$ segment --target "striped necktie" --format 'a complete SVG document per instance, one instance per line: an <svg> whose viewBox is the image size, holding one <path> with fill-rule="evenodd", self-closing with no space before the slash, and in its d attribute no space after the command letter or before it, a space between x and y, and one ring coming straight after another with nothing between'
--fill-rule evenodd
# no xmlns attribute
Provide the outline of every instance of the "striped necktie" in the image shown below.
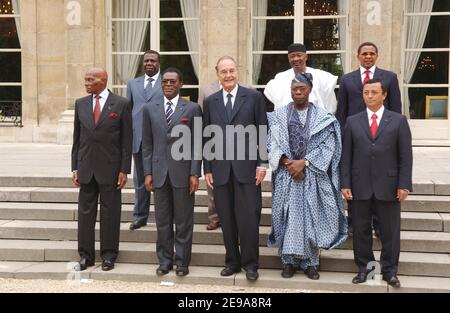
<svg viewBox="0 0 450 313"><path fill-rule="evenodd" d="M173 103L170 101L168 101L167 104L168 107L167 108L166 112L165 112L167 124L170 125L170 123L172 118L173 112L174 114L172 107Z"/></svg>

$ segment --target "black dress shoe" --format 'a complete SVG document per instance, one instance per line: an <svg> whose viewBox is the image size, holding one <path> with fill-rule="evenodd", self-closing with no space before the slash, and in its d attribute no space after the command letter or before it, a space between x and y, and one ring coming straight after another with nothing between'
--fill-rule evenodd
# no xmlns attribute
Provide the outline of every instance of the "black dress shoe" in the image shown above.
<svg viewBox="0 0 450 313"><path fill-rule="evenodd" d="M102 265L102 270L105 271L109 271L113 269L114 267L114 262L110 260L103 260Z"/></svg>
<svg viewBox="0 0 450 313"><path fill-rule="evenodd" d="M294 276L295 270L293 265L291 264L287 264L283 266L283 269L281 275L284 278L290 278Z"/></svg>
<svg viewBox="0 0 450 313"><path fill-rule="evenodd" d="M87 258L83 257L82 257L79 262L75 267L74 269L78 271L83 271L87 269L88 267L93 266L96 264L92 261L89 261Z"/></svg>
<svg viewBox="0 0 450 313"><path fill-rule="evenodd" d="M397 288L401 287L401 284L398 278L395 275L391 277L383 276L383 280L385 281L391 286L395 288Z"/></svg>
<svg viewBox="0 0 450 313"><path fill-rule="evenodd" d="M130 230L135 230L140 228L146 225L146 223L144 223L135 221L131 223L129 227Z"/></svg>
<svg viewBox="0 0 450 313"><path fill-rule="evenodd" d="M363 283L367 281L367 273L365 272L360 272L352 279L352 283L354 284L358 284Z"/></svg>
<svg viewBox="0 0 450 313"><path fill-rule="evenodd" d="M241 269L234 269L229 267L226 267L221 271L220 275L223 276L230 276L236 273L242 272L241 271Z"/></svg>
<svg viewBox="0 0 450 313"><path fill-rule="evenodd" d="M189 274L189 270L188 267L177 266L176 271L176 275L179 276L185 276Z"/></svg>
<svg viewBox="0 0 450 313"><path fill-rule="evenodd" d="M156 273L158 276L162 276L168 274L170 270L172 270L173 267L171 266L165 266L161 265L157 268Z"/></svg>
<svg viewBox="0 0 450 313"><path fill-rule="evenodd" d="M259 275L256 269L250 269L246 271L246 276L247 280L252 281L256 281L258 279Z"/></svg>
<svg viewBox="0 0 450 313"><path fill-rule="evenodd" d="M314 266L309 266L304 272L307 276L309 279L314 280L319 280L320 276L320 275L317 270Z"/></svg>

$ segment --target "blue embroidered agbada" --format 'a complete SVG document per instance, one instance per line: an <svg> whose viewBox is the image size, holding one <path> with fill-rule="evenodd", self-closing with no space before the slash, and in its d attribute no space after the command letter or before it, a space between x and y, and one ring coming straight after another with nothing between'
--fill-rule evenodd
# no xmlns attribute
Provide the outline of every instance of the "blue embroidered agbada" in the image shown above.
<svg viewBox="0 0 450 313"><path fill-rule="evenodd" d="M311 104L308 110L309 134L305 152L302 157L310 161L310 166L305 169L305 179L301 181L294 180L289 174L286 167L278 165L282 154L289 159L299 159L294 156L292 135L296 133L292 127L292 112L297 113L292 104L278 109L272 113L268 114L269 126L268 146L269 154L269 162L273 171L272 176L273 189L272 194L272 227L268 242L269 246L279 247L279 253L284 264L293 264L305 269L309 266L319 266L319 249L332 249L344 243L347 238L347 222L344 213L342 196L340 192L339 175L339 165L341 154L341 137L339 124L333 115Z"/></svg>

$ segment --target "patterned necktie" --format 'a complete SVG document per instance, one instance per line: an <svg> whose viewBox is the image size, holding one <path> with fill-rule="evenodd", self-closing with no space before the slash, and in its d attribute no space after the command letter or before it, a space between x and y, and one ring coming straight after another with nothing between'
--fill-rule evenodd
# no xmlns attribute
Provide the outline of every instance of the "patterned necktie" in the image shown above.
<svg viewBox="0 0 450 313"><path fill-rule="evenodd" d="M148 82L146 87L145 88L145 94L147 102L149 100L150 100L153 88L152 83L155 80L151 77L147 79L147 83Z"/></svg>
<svg viewBox="0 0 450 313"><path fill-rule="evenodd" d="M378 127L377 122L377 116L378 115L374 114L372 116L372 123L370 128L372 137L372 139L375 139Z"/></svg>
<svg viewBox="0 0 450 313"><path fill-rule="evenodd" d="M363 81L363 85L365 85L370 79L370 72L371 74L370 70L366 70L365 72L365 76Z"/></svg>
<svg viewBox="0 0 450 313"><path fill-rule="evenodd" d="M231 123L232 111L232 102L231 100L233 96L232 94L228 94L227 97L228 99L226 105L226 110L228 118L228 119Z"/></svg>
<svg viewBox="0 0 450 313"><path fill-rule="evenodd" d="M172 117L173 113L174 113L172 108L172 104L173 105L171 101L168 101L167 104L168 106L166 112L165 112L167 124L170 125L170 124Z"/></svg>
<svg viewBox="0 0 450 313"><path fill-rule="evenodd" d="M99 102L100 96L101 95L97 95L95 96L96 100L93 115L94 119L94 123L96 126L98 122L101 114L100 105L100 100Z"/></svg>

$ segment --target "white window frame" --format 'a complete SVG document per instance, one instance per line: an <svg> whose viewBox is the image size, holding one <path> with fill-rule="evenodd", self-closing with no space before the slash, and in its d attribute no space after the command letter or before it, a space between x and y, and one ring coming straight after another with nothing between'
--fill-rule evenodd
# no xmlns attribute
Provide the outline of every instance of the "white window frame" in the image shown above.
<svg viewBox="0 0 450 313"><path fill-rule="evenodd" d="M345 10L346 14L342 15L331 15L309 16L304 16L304 0L294 0L294 16L253 16L253 0L250 0L251 28L249 38L250 56L249 68L251 84L252 88L265 88L265 85L257 85L253 84L253 59L254 55L274 54L277 55L287 55L288 51L286 50L267 50L261 51L253 50L253 45L252 41L254 22L256 20L294 20L294 35L293 42L297 42L304 43L304 24L305 20L332 19L346 19L346 38L345 49L335 50L315 50L307 51L308 55L339 54L345 54L345 67L343 70L345 75L351 67L351 55L349 52L350 40L351 42L349 27L350 0L345 1ZM337 89L340 86L336 86Z"/></svg>
<svg viewBox="0 0 450 313"><path fill-rule="evenodd" d="M113 51L113 39L112 28L113 22L150 22L150 49L153 50L158 51L161 56L174 55L191 55L195 54L200 55L200 42L197 51L160 51L160 23L167 21L182 21L180 22L189 21L198 21L198 31L200 34L200 16L194 18L190 17L172 18L160 18L160 0L141 0L144 1L150 1L151 5L150 14L150 18L116 18L112 16L113 8L112 0L107 0L106 3L107 29L107 68L108 72L113 73L113 59L115 55L143 55L146 51L126 52L121 52ZM110 80L110 88L115 89L126 89L126 85L114 85ZM183 85L182 89L199 89L199 84L195 85ZM172 65L176 67L176 63ZM199 10L199 16L200 14L200 8Z"/></svg>
<svg viewBox="0 0 450 313"><path fill-rule="evenodd" d="M449 100L450 100L450 47L448 48L430 48L410 49L406 48L406 33L407 21L408 17L421 16L449 16L450 19L450 12L438 12L410 13L406 12L407 2L409 0L403 0L403 6L402 41L401 67L402 77L401 81L402 93L402 103L403 99L408 93L409 88L447 88L448 92ZM446 84L409 84L404 83L403 75L405 68L405 57L407 52L448 52L449 56L449 82ZM412 119L415 121L423 121L442 122L442 120L435 120ZM450 120L450 115L448 115L447 119ZM450 101L448 100L448 105L450 105Z"/></svg>
<svg viewBox="0 0 450 313"><path fill-rule="evenodd" d="M1 82L0 80L0 87L22 87L22 81L18 82ZM0 48L0 53L15 53L19 52L22 56L22 48ZM19 14L0 14L0 18L17 18L21 19L21 15ZM1 98L0 101L2 100Z"/></svg>

